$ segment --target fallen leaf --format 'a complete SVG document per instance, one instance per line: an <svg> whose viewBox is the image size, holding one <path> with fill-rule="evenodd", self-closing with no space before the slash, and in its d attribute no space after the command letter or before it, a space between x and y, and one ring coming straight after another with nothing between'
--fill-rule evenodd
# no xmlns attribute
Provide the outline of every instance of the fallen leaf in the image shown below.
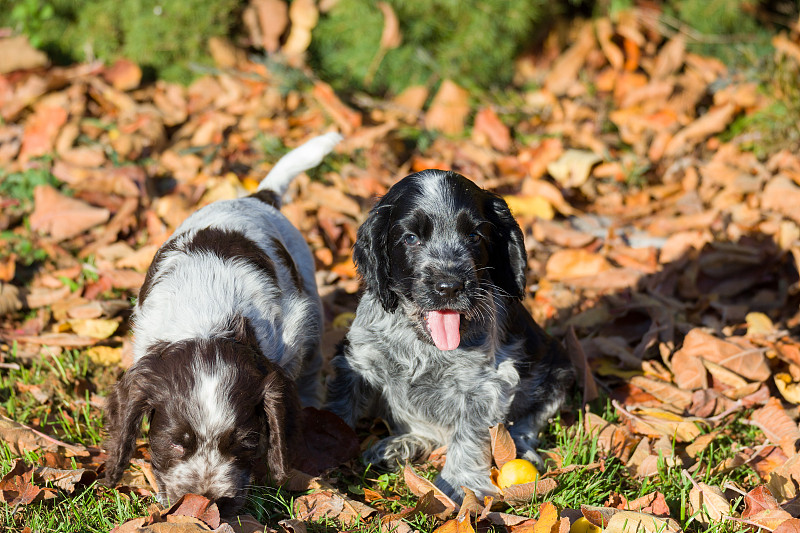
<svg viewBox="0 0 800 533"><path fill-rule="evenodd" d="M730 503L722 491L717 487L700 482L693 485L689 493L689 508L694 520L698 521L702 525L707 527L713 522L717 523L730 514Z"/></svg>
<svg viewBox="0 0 800 533"><path fill-rule="evenodd" d="M105 222L109 219L110 214L109 209L94 207L82 201L62 195L55 188L45 185L39 185L34 190L34 200L35 208L30 217L31 230L40 231L51 236L58 241L64 240L78 235L91 228Z"/></svg>
<svg viewBox="0 0 800 533"><path fill-rule="evenodd" d="M664 518L658 517L648 514L631 511L619 511L612 516L603 530L606 533L679 533L681 529L677 522L670 518Z"/></svg>
<svg viewBox="0 0 800 533"><path fill-rule="evenodd" d="M41 501L55 498L55 492L53 489L38 487L32 484L33 467L20 460L16 460L12 468L0 481L0 499L12 507L19 505L27 505Z"/></svg>
<svg viewBox="0 0 800 533"><path fill-rule="evenodd" d="M507 152L511 147L512 140L509 129L500 119L492 108L488 107L484 107L477 112L474 120L474 124L472 132L473 139L479 142L486 140L496 150L503 152Z"/></svg>
<svg viewBox="0 0 800 533"><path fill-rule="evenodd" d="M735 339L731 338L723 340L699 328L694 328L685 336L683 345L679 351L689 355L702 358L722 366L751 381L765 382L771 375L771 371L762 350L754 346L742 338Z"/></svg>
<svg viewBox="0 0 800 533"><path fill-rule="evenodd" d="M613 268L607 259L601 255L596 253L581 249L574 250L568 249L555 251L547 260L546 269L546 275L548 279L555 281L590 276Z"/></svg>
<svg viewBox="0 0 800 533"><path fill-rule="evenodd" d="M23 35L7 37L0 39L0 74L6 74L17 70L32 69L45 66L49 63L47 54L35 48L30 44L27 36Z"/></svg>
<svg viewBox="0 0 800 533"><path fill-rule="evenodd" d="M409 464L406 464L403 472L405 482L411 492L420 498L432 490L435 498L442 504L442 509L435 515L443 519L453 513L459 506L431 482L417 474Z"/></svg>
<svg viewBox="0 0 800 533"><path fill-rule="evenodd" d="M324 490L295 498L294 509L297 517L301 520L318 520L326 517L338 520L346 526L357 523L375 514L377 510L355 500L351 499L336 491Z"/></svg>
<svg viewBox="0 0 800 533"><path fill-rule="evenodd" d="M359 440L355 432L340 418L331 412L306 406L303 410L303 443L301 449L296 451L297 462L302 471L312 476L316 476L351 459L358 457L360 453Z"/></svg>
<svg viewBox="0 0 800 533"><path fill-rule="evenodd" d="M496 426L492 426L489 430L491 438L491 444L492 454L495 463L498 468L502 468L504 464L516 458L516 447L514 441L504 424L501 423Z"/></svg>
<svg viewBox="0 0 800 533"><path fill-rule="evenodd" d="M543 220L552 220L555 215L553 207L545 197L536 195L529 196L513 195L503 197L515 217L536 217Z"/></svg>
<svg viewBox="0 0 800 533"><path fill-rule="evenodd" d="M555 161L547 165L547 171L562 187L569 188L579 188L587 181L591 173L592 167L603 160L600 156L592 152L573 149L568 149Z"/></svg>
<svg viewBox="0 0 800 533"><path fill-rule="evenodd" d="M552 478L540 478L537 481L509 486L502 490L503 496L503 501L517 503L529 503L534 496L541 496L553 491L558 487L557 481Z"/></svg>
<svg viewBox="0 0 800 533"><path fill-rule="evenodd" d="M443 81L438 91L434 97L425 115L425 124L428 129L440 131L447 135L459 135L464 129L466 118L470 111L468 92L452 81L448 79Z"/></svg>
<svg viewBox="0 0 800 533"><path fill-rule="evenodd" d="M116 331L119 326L119 321L112 319L88 319L75 319L68 321L69 326L76 334L96 339L105 339L109 337Z"/></svg>
<svg viewBox="0 0 800 533"><path fill-rule="evenodd" d="M800 440L800 431L797 424L786 412L782 407L780 401L774 397L770 397L766 405L752 413L750 420L763 431L768 440L780 446L787 456L791 457L795 455L797 451L796 443Z"/></svg>

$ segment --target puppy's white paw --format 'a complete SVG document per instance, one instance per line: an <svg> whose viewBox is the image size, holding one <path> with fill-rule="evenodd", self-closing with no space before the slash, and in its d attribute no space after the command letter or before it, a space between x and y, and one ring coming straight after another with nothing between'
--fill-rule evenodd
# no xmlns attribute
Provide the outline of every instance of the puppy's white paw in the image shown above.
<svg viewBox="0 0 800 533"><path fill-rule="evenodd" d="M420 458L429 453L433 448L432 442L416 435L408 434L384 438L364 452L363 456L365 461L369 463L391 469L408 462L412 462Z"/></svg>

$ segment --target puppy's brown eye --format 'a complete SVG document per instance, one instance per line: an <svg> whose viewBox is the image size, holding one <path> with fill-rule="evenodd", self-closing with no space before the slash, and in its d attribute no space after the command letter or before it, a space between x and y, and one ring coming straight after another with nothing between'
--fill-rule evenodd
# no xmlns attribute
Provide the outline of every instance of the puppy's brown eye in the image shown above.
<svg viewBox="0 0 800 533"><path fill-rule="evenodd" d="M418 236L414 234L407 234L404 238L405 245L414 246L420 243L420 240Z"/></svg>
<svg viewBox="0 0 800 533"><path fill-rule="evenodd" d="M468 234L468 241L473 244L478 243L482 239L481 235L476 232L475 232Z"/></svg>

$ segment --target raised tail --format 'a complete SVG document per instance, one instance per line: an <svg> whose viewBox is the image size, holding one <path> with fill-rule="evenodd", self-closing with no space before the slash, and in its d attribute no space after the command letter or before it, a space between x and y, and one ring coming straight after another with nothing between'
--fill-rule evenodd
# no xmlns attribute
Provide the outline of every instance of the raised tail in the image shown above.
<svg viewBox="0 0 800 533"><path fill-rule="evenodd" d="M315 167L320 164L322 160L344 138L338 133L333 132L315 137L289 152L280 159L258 186L256 195L262 191L271 191L275 193L279 202L287 190L289 185L296 175L304 171Z"/></svg>

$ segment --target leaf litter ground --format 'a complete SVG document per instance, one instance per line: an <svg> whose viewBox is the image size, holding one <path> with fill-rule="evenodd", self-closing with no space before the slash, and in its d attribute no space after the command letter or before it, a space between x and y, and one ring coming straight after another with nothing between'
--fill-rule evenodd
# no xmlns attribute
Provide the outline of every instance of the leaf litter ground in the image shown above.
<svg viewBox="0 0 800 533"><path fill-rule="evenodd" d="M564 531L585 522L611 530L678 531L792 530L798 517L800 366L798 266L800 248L800 149L749 127L767 122L778 101L795 124L800 105L783 81L800 72L800 27L774 37L775 57L763 58L766 77L745 76L688 51L685 35L663 31L653 10L632 10L614 18L574 24L566 47L554 35L537 54L519 59L514 95L472 95L449 79L434 93L416 86L386 102L359 97L346 102L306 70L299 69L290 88L276 64L241 58L185 87L159 82L143 86L139 67L123 60L109 68L97 63L16 71L0 76L0 206L0 437L2 441L1 522L14 530L119 530L320 531L344 529ZM358 282L350 255L357 228L373 200L404 174L429 167L453 169L506 197L527 236L531 289L525 303L540 323L566 343L581 378L573 405L545 431L542 450L550 468L535 482L510 487L489 503L469 496L459 508L429 483L444 459L441 449L425 463L396 472L375 472L351 456L386 430L379 420L351 435L333 421L306 453L315 472L299 472L281 489L254 487L243 517L224 523L209 502L189 498L168 509L155 509L145 440L119 489L103 488L102 407L106 390L131 362L129 327L130 306L155 251L186 216L203 204L249 192L281 154L311 136L333 128L347 137L329 161L295 182L284 214L303 232L315 256L326 321L323 350L327 358L346 331L357 301ZM498 428L493 439L498 468L514 454ZM324 457L326 447L349 451Z"/></svg>

